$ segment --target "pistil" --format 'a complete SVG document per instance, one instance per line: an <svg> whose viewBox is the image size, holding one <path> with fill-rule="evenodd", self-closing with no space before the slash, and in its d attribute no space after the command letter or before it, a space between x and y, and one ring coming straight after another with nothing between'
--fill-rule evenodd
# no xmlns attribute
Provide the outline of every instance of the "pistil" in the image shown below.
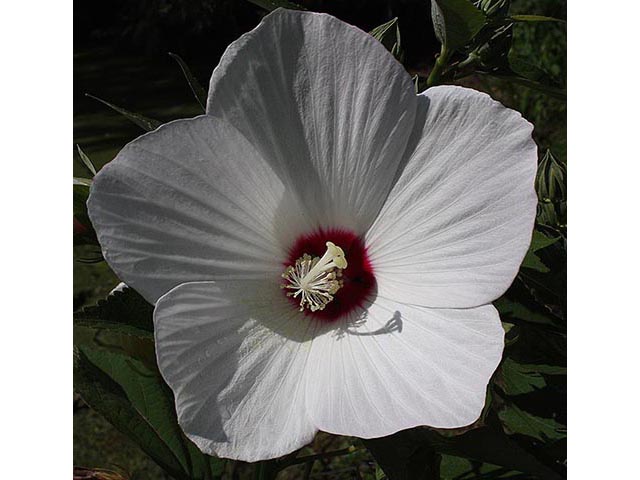
<svg viewBox="0 0 640 480"><path fill-rule="evenodd" d="M282 276L287 282L281 285L281 288L292 290L286 295L295 298L300 298L300 312L307 308L313 312L324 309L327 304L333 300L335 294L343 285L341 270L347 268L347 261L343 250L332 242L328 241L326 245L327 249L322 257L313 257L306 253L295 261L294 265L286 268Z"/></svg>

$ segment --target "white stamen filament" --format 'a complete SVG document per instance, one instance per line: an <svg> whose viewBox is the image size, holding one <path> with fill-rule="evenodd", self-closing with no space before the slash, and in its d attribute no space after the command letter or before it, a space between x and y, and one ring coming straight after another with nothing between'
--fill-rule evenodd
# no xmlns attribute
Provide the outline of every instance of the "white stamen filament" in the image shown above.
<svg viewBox="0 0 640 480"><path fill-rule="evenodd" d="M288 282L281 285L281 288L294 290L286 295L296 298L300 295L300 312L306 307L312 311L323 310L327 304L333 300L335 294L343 285L341 270L347 268L347 262L343 250L331 242L326 242L327 249L322 257L312 257L306 254L296 260L295 265L287 267L282 276Z"/></svg>

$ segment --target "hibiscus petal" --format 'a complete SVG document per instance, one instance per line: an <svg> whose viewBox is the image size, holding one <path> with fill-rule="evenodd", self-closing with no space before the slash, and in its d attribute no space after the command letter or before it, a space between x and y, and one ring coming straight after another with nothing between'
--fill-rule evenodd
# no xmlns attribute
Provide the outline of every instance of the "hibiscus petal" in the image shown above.
<svg viewBox="0 0 640 480"><path fill-rule="evenodd" d="M403 68L381 44L365 32L325 14L278 9L269 15L253 30L231 44L227 49L211 79L206 113L225 119L237 127L266 158L272 159L292 187L299 192L306 210L318 226L347 228L362 234L374 220L390 188L406 145L415 118L416 98L410 77Z"/></svg>
<svg viewBox="0 0 640 480"><path fill-rule="evenodd" d="M313 325L294 309L277 288L253 280L221 283L205 282L182 284L161 297L156 306L154 317L158 365L163 376L174 392L179 423L189 438L205 453L251 462L284 455L310 442L316 432L305 411L303 375L309 351Z"/></svg>
<svg viewBox="0 0 640 480"><path fill-rule="evenodd" d="M95 178L88 203L88 210L107 261L121 279L153 303L171 288L187 281L212 280L222 275L238 278L263 278L267 273L280 272L291 238L307 225L291 195L269 165L236 129L212 117L202 116L194 119L172 122L129 143Z"/></svg>
<svg viewBox="0 0 640 480"><path fill-rule="evenodd" d="M469 425L478 419L484 405L487 384L501 358L504 334L496 309L490 305L469 309L434 309L406 305L378 297L360 322L345 321L341 330L326 333L314 339L308 363L306 394L309 415L320 430L337 434L369 438L382 437L401 430L421 425L443 428L454 428Z"/></svg>
<svg viewBox="0 0 640 480"><path fill-rule="evenodd" d="M483 305L500 296L512 283L530 242L537 202L534 185L537 163L537 148L531 137L532 125L518 113L506 108L483 93L461 87L444 86L427 89L419 98L418 116L411 143L415 145L376 222L367 234L366 240L381 295L400 301L424 306L459 308Z"/></svg>

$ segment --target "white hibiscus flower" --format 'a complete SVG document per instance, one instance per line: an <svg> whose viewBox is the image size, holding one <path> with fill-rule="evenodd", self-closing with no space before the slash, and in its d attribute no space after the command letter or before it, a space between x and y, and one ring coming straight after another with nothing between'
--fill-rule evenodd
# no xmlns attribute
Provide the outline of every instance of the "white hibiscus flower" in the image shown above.
<svg viewBox="0 0 640 480"><path fill-rule="evenodd" d="M533 186L537 157L531 125L518 114L476 91L452 86L434 87L417 96L410 77L381 44L367 34L328 15L278 10L229 46L212 76L206 115L168 123L128 144L95 178L88 207L106 259L119 277L153 303L158 367L174 393L179 422L187 435L206 453L248 461L279 457L310 442L318 430L363 438L381 437L417 425L450 428L474 423L483 407L487 382L501 359L504 332L492 302L512 283L529 244L537 204Z"/></svg>

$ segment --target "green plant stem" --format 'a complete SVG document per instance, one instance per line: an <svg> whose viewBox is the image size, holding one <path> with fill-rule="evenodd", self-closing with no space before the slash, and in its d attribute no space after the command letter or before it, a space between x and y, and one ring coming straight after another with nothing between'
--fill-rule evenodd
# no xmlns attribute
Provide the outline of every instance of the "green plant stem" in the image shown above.
<svg viewBox="0 0 640 480"><path fill-rule="evenodd" d="M428 77L427 82L427 88L438 84L443 70L446 66L448 62L451 53L443 43L440 54L437 58L433 68Z"/></svg>

